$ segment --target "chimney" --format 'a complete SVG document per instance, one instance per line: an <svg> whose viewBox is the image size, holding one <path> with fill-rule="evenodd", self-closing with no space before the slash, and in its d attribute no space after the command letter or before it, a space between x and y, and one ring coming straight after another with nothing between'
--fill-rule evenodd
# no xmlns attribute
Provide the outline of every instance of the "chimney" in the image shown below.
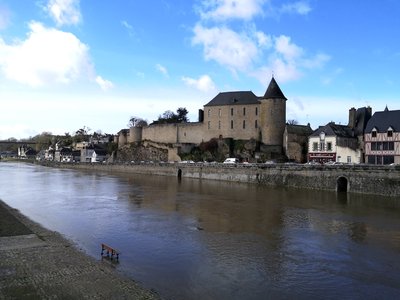
<svg viewBox="0 0 400 300"><path fill-rule="evenodd" d="M204 120L204 111L201 109L199 109L198 114L198 120L201 124Z"/></svg>
<svg viewBox="0 0 400 300"><path fill-rule="evenodd" d="M349 111L349 119L348 126L352 129L354 129L356 125L356 110L353 106Z"/></svg>
<svg viewBox="0 0 400 300"><path fill-rule="evenodd" d="M369 119L372 115L372 109L369 105L367 108L368 115Z"/></svg>

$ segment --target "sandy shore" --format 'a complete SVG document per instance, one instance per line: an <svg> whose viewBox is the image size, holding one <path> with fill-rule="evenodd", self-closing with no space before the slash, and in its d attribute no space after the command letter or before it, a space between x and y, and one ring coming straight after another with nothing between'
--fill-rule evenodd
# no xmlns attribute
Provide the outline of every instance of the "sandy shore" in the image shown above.
<svg viewBox="0 0 400 300"><path fill-rule="evenodd" d="M160 299L157 294L144 289L132 280L125 278L117 272L109 261L98 261L76 249L74 245L59 234L48 230L28 219L16 210L11 208L0 200L0 299Z"/></svg>

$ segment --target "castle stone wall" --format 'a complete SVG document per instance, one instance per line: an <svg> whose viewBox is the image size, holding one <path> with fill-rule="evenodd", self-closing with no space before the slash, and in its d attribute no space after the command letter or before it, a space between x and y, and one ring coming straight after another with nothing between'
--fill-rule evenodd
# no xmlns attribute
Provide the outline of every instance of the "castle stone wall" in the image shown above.
<svg viewBox="0 0 400 300"><path fill-rule="evenodd" d="M170 143L172 144L177 143L178 132L177 128L178 124L159 124L155 125L151 125L143 128L142 136L142 140L150 140L154 142L163 143Z"/></svg>

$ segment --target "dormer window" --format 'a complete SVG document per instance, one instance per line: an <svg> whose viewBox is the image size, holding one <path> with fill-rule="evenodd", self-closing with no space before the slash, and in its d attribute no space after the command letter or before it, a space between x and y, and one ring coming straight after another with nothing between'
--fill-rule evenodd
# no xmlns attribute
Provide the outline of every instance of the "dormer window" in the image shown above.
<svg viewBox="0 0 400 300"><path fill-rule="evenodd" d="M377 136L377 132L376 128L374 128L371 133L372 138L376 138Z"/></svg>
<svg viewBox="0 0 400 300"><path fill-rule="evenodd" d="M393 137L393 130L390 126L387 132L387 137Z"/></svg>
<svg viewBox="0 0 400 300"><path fill-rule="evenodd" d="M320 140L323 141L325 140L325 134L326 133L322 132L320 134Z"/></svg>

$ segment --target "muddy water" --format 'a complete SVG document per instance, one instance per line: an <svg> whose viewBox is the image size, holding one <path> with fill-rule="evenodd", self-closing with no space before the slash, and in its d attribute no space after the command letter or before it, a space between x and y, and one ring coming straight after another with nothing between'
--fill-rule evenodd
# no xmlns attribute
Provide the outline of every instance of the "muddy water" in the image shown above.
<svg viewBox="0 0 400 300"><path fill-rule="evenodd" d="M110 244L122 252L120 262L115 268L168 299L346 299L400 299L400 199L375 196L343 195L327 192L273 188L211 181L185 180L180 181L171 177L114 175L65 170L61 170L22 164L0 163L0 198L11 206L48 228L62 233L90 255L100 259L100 243Z"/></svg>

